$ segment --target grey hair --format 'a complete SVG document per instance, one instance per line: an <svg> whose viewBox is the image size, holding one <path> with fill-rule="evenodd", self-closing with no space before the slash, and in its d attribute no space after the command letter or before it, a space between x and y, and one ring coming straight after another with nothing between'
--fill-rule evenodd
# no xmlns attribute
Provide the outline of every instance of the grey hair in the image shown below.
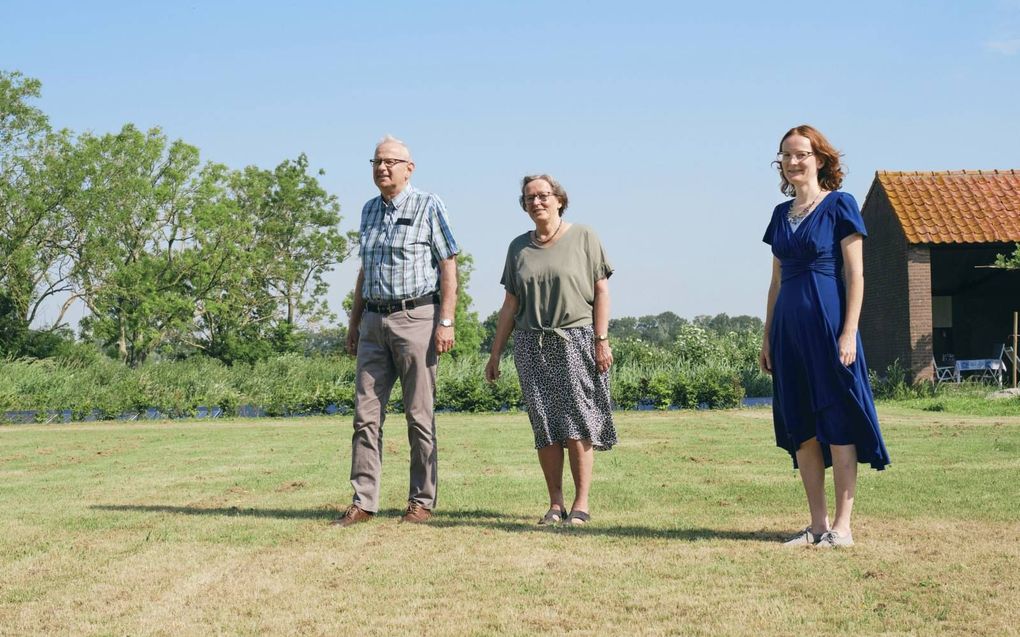
<svg viewBox="0 0 1020 637"><path fill-rule="evenodd" d="M399 145L406 151L409 159L412 159L411 151L405 142L387 133L376 145L376 149L385 144Z"/></svg>
<svg viewBox="0 0 1020 637"><path fill-rule="evenodd" d="M525 189L530 182L538 180L546 181L550 185L552 192L560 202L559 216L562 217L566 210L569 202L567 194L565 190L556 179L547 174L526 175L522 180L521 187L521 194L519 202L523 210L527 211L526 202L524 196Z"/></svg>

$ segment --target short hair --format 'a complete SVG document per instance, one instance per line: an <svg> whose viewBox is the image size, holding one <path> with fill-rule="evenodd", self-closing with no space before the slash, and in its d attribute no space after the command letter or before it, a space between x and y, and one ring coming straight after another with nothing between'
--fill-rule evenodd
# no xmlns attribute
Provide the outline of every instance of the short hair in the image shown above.
<svg viewBox="0 0 1020 637"><path fill-rule="evenodd" d="M414 161L410 150L407 144L403 141L387 133L376 145L376 149L385 144L399 145L406 151L409 160Z"/></svg>
<svg viewBox="0 0 1020 637"><path fill-rule="evenodd" d="M841 154L827 139L821 132L809 125L804 124L792 128L784 134L780 141L778 152L782 152L782 143L789 137L794 135L803 136L810 141L813 153L823 161L822 166L819 170L818 175L819 184L824 190L833 191L837 190L841 187L844 175L840 161ZM781 178L780 189L786 196L795 196L796 192L794 187L787 180L783 173L782 165L775 161Z"/></svg>
<svg viewBox="0 0 1020 637"><path fill-rule="evenodd" d="M519 202L522 208L527 211L524 195L524 191L526 187L530 182L538 180L544 180L549 184L554 194L562 205L559 211L559 216L563 216L568 206L568 197L567 193L557 180L547 174L526 175L522 180Z"/></svg>

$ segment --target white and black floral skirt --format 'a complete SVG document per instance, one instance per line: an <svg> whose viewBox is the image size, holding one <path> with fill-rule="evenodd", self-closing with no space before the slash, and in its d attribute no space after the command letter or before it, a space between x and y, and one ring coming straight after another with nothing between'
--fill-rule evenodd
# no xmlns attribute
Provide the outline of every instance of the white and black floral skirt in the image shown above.
<svg viewBox="0 0 1020 637"><path fill-rule="evenodd" d="M618 442L610 402L609 373L598 373L594 357L594 328L590 325L561 330L566 338L554 333L544 333L525 330L514 330L514 359L529 417L535 436L535 448L540 449L552 443L564 444L567 439L588 439L595 450L608 450Z"/></svg>

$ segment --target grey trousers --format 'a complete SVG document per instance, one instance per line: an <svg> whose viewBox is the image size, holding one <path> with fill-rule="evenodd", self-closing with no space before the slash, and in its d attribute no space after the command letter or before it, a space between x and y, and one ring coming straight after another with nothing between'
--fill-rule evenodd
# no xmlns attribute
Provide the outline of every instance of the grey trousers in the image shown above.
<svg viewBox="0 0 1020 637"><path fill-rule="evenodd" d="M354 490L353 503L368 512L378 512L383 443L383 426L386 406L396 379L400 378L410 447L410 481L408 499L430 510L435 507L437 496L437 466L436 427L433 409L436 384L437 358L434 341L435 330L438 322L438 305L430 304L407 311L400 311L385 315L366 311L361 320L357 356L355 408L350 481Z"/></svg>

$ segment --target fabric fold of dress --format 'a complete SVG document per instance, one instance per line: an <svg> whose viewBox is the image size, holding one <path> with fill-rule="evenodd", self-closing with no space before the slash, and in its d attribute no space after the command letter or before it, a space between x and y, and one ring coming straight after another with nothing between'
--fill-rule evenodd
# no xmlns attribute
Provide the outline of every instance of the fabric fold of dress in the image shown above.
<svg viewBox="0 0 1020 637"><path fill-rule="evenodd" d="M855 445L859 461L880 470L891 464L880 430L861 340L858 333L856 361L845 367L839 360L838 339L843 327L846 299L841 240L853 234L867 235L856 201L847 193L831 192L794 230L785 218L792 202L777 205L763 239L781 263L781 287L774 306L770 340L773 375L773 408L776 444L789 452L796 468L796 452L800 445L814 437L821 443L826 466L832 466L829 445Z"/></svg>

